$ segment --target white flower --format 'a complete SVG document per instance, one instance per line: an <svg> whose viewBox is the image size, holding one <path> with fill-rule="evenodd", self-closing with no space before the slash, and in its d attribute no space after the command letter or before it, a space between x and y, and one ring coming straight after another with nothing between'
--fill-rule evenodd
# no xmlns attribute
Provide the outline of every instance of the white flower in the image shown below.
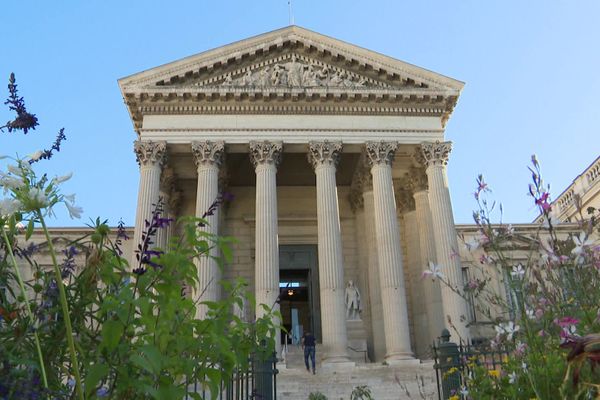
<svg viewBox="0 0 600 400"><path fill-rule="evenodd" d="M513 372L508 375L509 379L509 383L512 384L516 382L517 376L515 372Z"/></svg>
<svg viewBox="0 0 600 400"><path fill-rule="evenodd" d="M528 367L526 363L524 362L523 362L521 367L522 367L523 370L526 371L528 370Z"/></svg>
<svg viewBox="0 0 600 400"><path fill-rule="evenodd" d="M43 151L39 150L29 156L32 161L38 161L44 153Z"/></svg>
<svg viewBox="0 0 600 400"><path fill-rule="evenodd" d="M535 313L536 312L532 309L526 309L526 314L527 318L531 319L535 319L536 318Z"/></svg>
<svg viewBox="0 0 600 400"><path fill-rule="evenodd" d="M71 219L77 219L81 218L81 213L82 215L83 209L80 207L76 206L71 203L66 201L65 204L69 213Z"/></svg>
<svg viewBox="0 0 600 400"><path fill-rule="evenodd" d="M75 201L75 194L71 194L70 195L66 195L62 196L64 197L66 201L70 202L72 205Z"/></svg>
<svg viewBox="0 0 600 400"><path fill-rule="evenodd" d="M518 265L514 266L513 266L511 274L512 277L520 280L521 279L522 279L525 274L525 271L522 265L519 263Z"/></svg>
<svg viewBox="0 0 600 400"><path fill-rule="evenodd" d="M23 186L24 184L22 180L14 177L10 175L4 174L0 179L0 186L4 187L4 192L5 192L9 189L17 189Z"/></svg>
<svg viewBox="0 0 600 400"><path fill-rule="evenodd" d="M58 184L60 184L70 179L73 175L73 173L71 172L67 174L62 176L56 177L52 180L53 183L57 185Z"/></svg>
<svg viewBox="0 0 600 400"><path fill-rule="evenodd" d="M511 340L512 340L514 334L520 330L520 329L519 325L515 325L514 322L510 321L507 323L502 323L496 326L495 329L497 333L497 336L504 335L506 335L506 339L510 341Z"/></svg>
<svg viewBox="0 0 600 400"><path fill-rule="evenodd" d="M465 397L465 399L467 395L468 397L468 390L466 386L463 386L460 391L461 396Z"/></svg>
<svg viewBox="0 0 600 400"><path fill-rule="evenodd" d="M39 207L41 208L47 205L46 203L47 201L47 197L43 190L39 188L35 187L32 187L29 192L29 198L35 203L35 207Z"/></svg>
<svg viewBox="0 0 600 400"><path fill-rule="evenodd" d="M508 236L510 236L514 235L514 227L510 224L506 227L506 231L505 231Z"/></svg>
<svg viewBox="0 0 600 400"><path fill-rule="evenodd" d="M7 216L11 215L19 210L21 206L21 204L18 200L7 198L0 200L0 215L3 216Z"/></svg>
<svg viewBox="0 0 600 400"><path fill-rule="evenodd" d="M430 269L422 271L422 278L423 278L431 276L434 281L437 278L441 279L445 278L441 271L441 266L437 265L430 261L429 264Z"/></svg>
<svg viewBox="0 0 600 400"><path fill-rule="evenodd" d="M581 232L578 236L574 237L573 240L574 241L576 245L574 249L573 248L572 253L579 256L583 253L586 247L590 246L595 243L594 242L589 236L588 238L586 232Z"/></svg>

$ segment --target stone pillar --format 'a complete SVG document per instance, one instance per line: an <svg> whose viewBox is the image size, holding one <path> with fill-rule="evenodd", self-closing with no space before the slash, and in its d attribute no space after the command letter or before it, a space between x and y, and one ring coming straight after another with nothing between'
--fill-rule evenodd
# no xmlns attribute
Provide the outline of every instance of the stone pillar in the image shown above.
<svg viewBox="0 0 600 400"><path fill-rule="evenodd" d="M134 143L134 150L136 154L137 161L140 167L140 177L134 235L134 251L140 243L143 233L147 228L146 221L150 222L154 208L158 201L160 184L161 169L166 160L166 141L157 142L136 140ZM130 268L136 268L138 263L135 251L133 252Z"/></svg>
<svg viewBox="0 0 600 400"><path fill-rule="evenodd" d="M278 237L278 224L276 178L277 168L281 160L282 148L282 142L261 142L251 141L249 145L250 157L256 171L256 210L255 243L255 279L256 317L258 318L264 315L263 304L275 311L279 310L278 298L279 294L279 260ZM280 333L276 332L276 352L280 354L281 343Z"/></svg>
<svg viewBox="0 0 600 400"><path fill-rule="evenodd" d="M468 314L466 300L451 289L453 288L462 292L464 284L462 278L461 262L458 253L458 244L446 172L446 166L451 148L451 142L438 142L422 143L421 149L425 164L429 187L429 203L431 211L432 225L436 249L436 259L447 282L451 287L445 284L441 284L441 293L445 318L450 321L450 329L454 328L458 334L461 340L469 340L470 336L467 318Z"/></svg>
<svg viewBox="0 0 600 400"><path fill-rule="evenodd" d="M420 248L420 257L419 264L421 273L429 268L429 261L437 265L436 248L427 188L427 175L423 169L412 167L409 171L409 181L414 193L415 208L417 216ZM428 343L432 343L439 335L445 326L440 284L439 280L432 281L428 280L422 284L424 299L428 322Z"/></svg>
<svg viewBox="0 0 600 400"><path fill-rule="evenodd" d="M321 302L322 337L324 347L323 362L330 363L345 362L349 361L347 349L346 310L344 299L344 273L340 224L336 179L336 167L338 163L342 147L342 142L310 142L308 157L315 171L316 176L317 196L318 244L320 296Z"/></svg>
<svg viewBox="0 0 600 400"><path fill-rule="evenodd" d="M373 184L375 219L380 284L384 318L384 325L386 345L386 362L391 363L406 360L414 360L410 342L410 337L402 261L402 256L400 248L400 235L398 225L391 170L391 165L398 143L390 142L366 142L366 152L371 169Z"/></svg>
<svg viewBox="0 0 600 400"><path fill-rule="evenodd" d="M198 179L197 184L196 206L195 217L202 217L215 201L219 195L218 188L219 169L223 159L224 149L224 142L199 141L193 142L191 146L197 168ZM198 271L198 281L197 292L192 294L195 301L215 301L219 299L219 282L221 278L221 271L214 257L218 257L218 249L214 245L206 255L201 256L195 260ZM219 209L216 209L213 214L205 217L207 224L200 229L214 235L218 234ZM208 308L203 304L198 304L196 313L196 317L200 319L205 318Z"/></svg>
<svg viewBox="0 0 600 400"><path fill-rule="evenodd" d="M164 168L161 174L160 181L159 197L162 201L161 205L162 209L161 218L172 218L169 204L173 186L174 186L175 176L173 170L170 168ZM157 230L156 239L156 246L164 250L166 250L169 238L169 226Z"/></svg>

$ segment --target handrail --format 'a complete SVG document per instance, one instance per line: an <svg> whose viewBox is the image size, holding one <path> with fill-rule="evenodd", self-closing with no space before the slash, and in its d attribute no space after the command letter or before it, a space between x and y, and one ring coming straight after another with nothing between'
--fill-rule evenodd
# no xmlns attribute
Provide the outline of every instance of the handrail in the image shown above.
<svg viewBox="0 0 600 400"><path fill-rule="evenodd" d="M363 353L364 355L364 361L366 364L368 359L367 354L368 350L359 350L352 347L348 345L347 344L347 348L355 352L359 353Z"/></svg>

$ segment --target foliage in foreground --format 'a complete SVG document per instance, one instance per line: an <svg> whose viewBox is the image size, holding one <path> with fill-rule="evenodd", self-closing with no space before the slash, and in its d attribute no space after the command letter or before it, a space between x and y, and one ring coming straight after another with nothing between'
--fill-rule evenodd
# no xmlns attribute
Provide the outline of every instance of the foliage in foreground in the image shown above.
<svg viewBox="0 0 600 400"><path fill-rule="evenodd" d="M156 248L154 242L157 232L174 222L162 217L160 200L138 247L136 265L130 265L122 256L121 246L128 238L121 224L114 237L105 221L96 220L89 235L74 241L51 237L45 222L59 204L64 204L72 217L79 217L82 210L74 205L74 196L61 194L60 185L71 176L51 178L44 174L40 176L34 170L37 161L50 158L65 138L62 129L51 150L37 151L27 159L14 161L0 176L0 185L5 196L0 201L0 334L0 399L96 399L173 399L185 397L202 398L187 384L194 382L216 397L221 380L226 380L236 368L247 367L249 356L270 357L275 330L269 307L264 317L252 322L245 322L234 313L235 307L243 308L247 294L242 281L232 285L222 283L226 294L223 301L205 303L209 309L207 318L196 319L197 302L182 293L183 286L199 294L206 288L198 287L195 259L207 256L211 246L219 246L226 256L228 240L205 233L202 228L207 221L197 218L187 218L180 221L181 237L172 239L165 249ZM0 129L26 132L37 127L37 117L27 112L11 75L9 106L18 116ZM36 227L40 227L47 240L40 245L27 244ZM41 265L41 260L50 256L52 269ZM60 242L62 252L55 248Z"/></svg>
<svg viewBox="0 0 600 400"><path fill-rule="evenodd" d="M463 288L452 288L460 295L474 300L478 313L494 325L496 335L490 344L491 348L507 353L502 368L493 369L477 356L461 361L466 367L462 373L463 387L455 391L453 399L593 399L600 395L600 283L600 245L598 241L600 213L596 209L579 210L579 218L573 229L566 233L552 215L549 187L544 184L537 159L532 156L530 194L540 211L542 220L534 237L519 236L510 225L491 222L496 203L488 199L490 189L481 175L477 181L478 187L475 193L479 208L473 215L479 230L479 237L466 242L467 247L480 262ZM441 268L436 275L447 285ZM499 280L503 283L498 287L493 284Z"/></svg>

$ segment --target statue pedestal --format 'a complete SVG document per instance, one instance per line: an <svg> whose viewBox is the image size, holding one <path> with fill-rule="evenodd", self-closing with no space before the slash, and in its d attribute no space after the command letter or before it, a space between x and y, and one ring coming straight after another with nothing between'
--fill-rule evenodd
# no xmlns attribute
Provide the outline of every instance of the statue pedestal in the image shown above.
<svg viewBox="0 0 600 400"><path fill-rule="evenodd" d="M359 363L371 362L369 361L367 353L367 334L364 323L361 319L346 320L347 332L348 353L352 361Z"/></svg>

